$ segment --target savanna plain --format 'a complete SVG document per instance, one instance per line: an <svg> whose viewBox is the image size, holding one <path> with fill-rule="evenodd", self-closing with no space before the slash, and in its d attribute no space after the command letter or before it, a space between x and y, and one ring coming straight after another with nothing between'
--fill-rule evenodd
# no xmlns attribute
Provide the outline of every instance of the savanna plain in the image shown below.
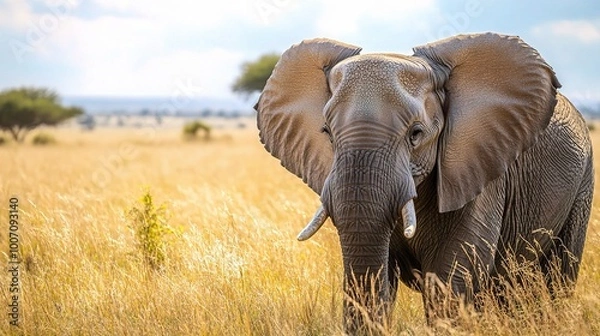
<svg viewBox="0 0 600 336"><path fill-rule="evenodd" d="M330 221L308 242L299 242L294 238L311 217L319 204L317 195L284 168L264 150L258 139L258 131L251 127L214 130L210 140L184 141L179 130L143 129L99 129L90 133L68 128L49 130L59 142L45 146L6 144L0 147L0 258L4 266L8 266L9 198L17 196L19 204L20 284L21 288L19 327L9 325L9 272L0 275L1 311L0 335L342 335L342 262L337 234ZM479 313L464 307L454 320L440 321L434 326L426 325L420 294L405 287L400 288L390 324L379 329L383 335L566 335L600 335L600 194L596 192L579 279L573 296L552 301L544 290L540 277L532 273L527 288L513 290L510 308L503 311L491 302ZM165 205L161 218L170 229L160 238L164 254L159 266L149 263L141 246L131 209L143 207L139 199L149 192L156 207ZM596 186L600 186L600 152L596 157ZM595 148L600 148L600 130L591 133Z"/></svg>

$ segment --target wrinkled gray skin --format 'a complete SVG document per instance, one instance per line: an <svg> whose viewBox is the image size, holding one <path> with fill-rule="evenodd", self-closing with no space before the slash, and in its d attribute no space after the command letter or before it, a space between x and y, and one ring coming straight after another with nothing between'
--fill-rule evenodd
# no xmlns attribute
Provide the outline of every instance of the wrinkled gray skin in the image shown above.
<svg viewBox="0 0 600 336"><path fill-rule="evenodd" d="M360 301L359 287L375 288L374 292L365 294L363 302L393 302L399 281L423 293L428 321L436 298L427 288L437 282L424 281L425 275L434 275L457 295L465 294L467 301L481 289L483 282L504 274L503 262L509 252L515 253L518 261L539 261L544 272L549 272L547 257L554 255L561 259L562 282L570 286L575 283L582 254L592 198L593 184L592 150L585 122L571 103L556 90L560 85L552 70L535 50L518 38L489 33L453 37L416 48L412 56L392 54L359 54L361 48L326 39L308 40L292 47L282 55L256 106L261 139L267 149L289 170L303 179L320 197L323 207L318 225L329 216L339 233L345 273L345 288L351 299ZM405 237L401 213L411 199L415 203L416 232L412 238ZM351 300L345 300L345 329L352 334L364 322ZM370 309L370 317L379 321L385 310ZM472 285L467 281L465 275L471 275Z"/></svg>

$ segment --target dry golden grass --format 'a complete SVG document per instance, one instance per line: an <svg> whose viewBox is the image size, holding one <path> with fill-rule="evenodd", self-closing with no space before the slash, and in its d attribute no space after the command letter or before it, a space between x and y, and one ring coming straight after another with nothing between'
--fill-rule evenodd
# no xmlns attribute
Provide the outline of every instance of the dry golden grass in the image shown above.
<svg viewBox="0 0 600 336"><path fill-rule="evenodd" d="M8 325L8 274L1 275L3 316L0 334L48 335L341 335L342 271L340 251L336 231L329 223L309 242L296 242L295 236L312 215L318 204L318 197L264 151L254 130L216 132L214 141L183 142L178 131L128 130L101 130L91 133L68 130L53 131L59 144L44 147L8 145L0 146L0 201L4 214L0 215L2 263L7 266L8 200L13 195L18 196L20 208L21 278L21 325L17 328ZM577 289L574 297L552 302L535 288L517 293L523 303L508 313L501 313L492 306L477 316L467 311L461 315L457 324L440 323L435 331L426 326L420 295L404 287L400 289L389 333L413 335L441 333L455 335L562 335L568 331L581 335L600 334L600 198L596 197ZM183 228L182 236L172 240L165 269L161 273L148 268L138 250L126 213L138 200L148 187L157 203L166 203L170 212L170 225ZM600 138L600 134L594 134L596 149Z"/></svg>

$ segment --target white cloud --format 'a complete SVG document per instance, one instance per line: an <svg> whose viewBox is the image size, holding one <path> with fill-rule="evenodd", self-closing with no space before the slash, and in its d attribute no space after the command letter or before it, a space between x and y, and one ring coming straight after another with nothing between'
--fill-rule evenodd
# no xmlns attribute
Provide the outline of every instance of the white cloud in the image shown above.
<svg viewBox="0 0 600 336"><path fill-rule="evenodd" d="M204 1L190 0L173 0L169 1L159 0L148 0L144 1L130 0L91 0L96 4L106 9L132 13L144 18L152 19L156 22L172 24L176 26L189 25L196 27L213 27L218 24L226 21L237 20L251 20L251 16L248 12L248 3L237 0L217 0L208 2Z"/></svg>
<svg viewBox="0 0 600 336"><path fill-rule="evenodd" d="M364 20L379 22L383 21L398 26L409 26L414 22L413 17L421 17L426 13L435 11L436 6L434 0L423 0L419 1L409 0L374 0L364 1L359 3L342 0L331 0L322 3L320 6L322 10L320 17L316 20L316 27L317 33L326 36L330 36L336 38L342 38L350 36L358 31L360 23Z"/></svg>
<svg viewBox="0 0 600 336"><path fill-rule="evenodd" d="M183 83L192 83L201 90L194 89L193 95L212 96L222 96L230 91L229 86L239 69L239 64L244 60L240 52L228 51L217 47L203 50L169 49L164 45L168 33L164 24L158 24L151 20L142 18L104 16L93 20L84 20L75 18L66 23L64 28L52 35L48 44L52 48L47 55L57 61L62 61L72 66L77 73L79 82L76 87L61 88L67 94L144 95L169 95Z"/></svg>
<svg viewBox="0 0 600 336"><path fill-rule="evenodd" d="M91 19L77 18L75 8L65 6L76 6L75 0L53 0L48 3L37 3L49 11L34 11L31 7L19 0L11 0L0 6L0 27L7 26L21 35L11 39L18 42L16 53L17 61L25 66L29 63L64 64L73 70L55 79L55 85L61 94L104 95L170 95L175 91L187 90L186 94L206 96L226 96L244 58L240 52L227 50L217 47L198 50L192 43L184 49L170 48L166 44L171 33L176 30L185 31L192 28L195 33L208 32L222 20L232 19L222 17L228 13L242 14L230 1L223 1L205 10L195 2L181 0L167 3L155 1L158 7L147 9L148 2L94 0L107 9L134 15L105 15ZM159 15L163 9L167 14Z"/></svg>
<svg viewBox="0 0 600 336"><path fill-rule="evenodd" d="M560 20L539 25L533 28L533 33L539 36L542 35L551 35L562 38L573 38L583 43L590 44L600 42L600 21L580 20Z"/></svg>
<svg viewBox="0 0 600 336"><path fill-rule="evenodd" d="M239 71L238 65L243 61L243 57L240 53L228 51L220 48L214 48L202 52L182 51L175 52L161 57L152 58L130 73L134 77L139 90L145 94L161 95L167 93L171 94L175 91L181 91L180 86L190 87L188 95L220 97L226 96L235 77ZM128 88L125 92L131 92L137 88Z"/></svg>
<svg viewBox="0 0 600 336"><path fill-rule="evenodd" d="M281 21L285 19L286 15L290 13L297 8L301 0L246 0L246 2L248 13L252 13L251 17L253 17L250 22L266 25L270 25ZM304 5L311 5L304 1ZM316 5L320 7L320 4Z"/></svg>
<svg viewBox="0 0 600 336"><path fill-rule="evenodd" d="M115 10L120 11L135 11L136 7L135 8L136 1L124 0L120 1L118 0L93 0L90 1L103 8ZM146 2L141 2L137 5L141 5ZM152 1L147 1L150 2Z"/></svg>
<svg viewBox="0 0 600 336"><path fill-rule="evenodd" d="M6 28L14 30L22 30L32 24L33 20L33 15L31 12L31 8L27 2L20 0L7 0L0 4L0 28Z"/></svg>

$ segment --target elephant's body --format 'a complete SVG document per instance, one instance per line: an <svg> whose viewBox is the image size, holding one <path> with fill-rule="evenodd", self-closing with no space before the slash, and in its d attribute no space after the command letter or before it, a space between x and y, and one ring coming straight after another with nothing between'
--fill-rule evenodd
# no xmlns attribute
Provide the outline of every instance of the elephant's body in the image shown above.
<svg viewBox="0 0 600 336"><path fill-rule="evenodd" d="M478 270L485 270L485 274L480 275L492 277L506 276L504 261L514 257L519 261L539 261L544 271L549 272L546 266L551 254L559 257L562 264L560 268L571 282L575 281L583 249L592 199L594 182L592 149L585 121L579 113L564 96L558 94L558 101L549 125L540 135L537 142L511 165L507 172L491 183L471 202L461 209L445 213L438 213L436 175L430 175L418 188L418 196L415 200L419 228L415 237L409 240L404 239L401 228L395 230L390 248L390 266L399 269L402 282L413 288L421 287L415 275L415 269L419 274L434 273L444 281L450 280L456 292L465 292L466 288L462 277L464 269L475 275ZM390 273L390 280L395 283L394 275ZM474 280L475 292L479 284Z"/></svg>

